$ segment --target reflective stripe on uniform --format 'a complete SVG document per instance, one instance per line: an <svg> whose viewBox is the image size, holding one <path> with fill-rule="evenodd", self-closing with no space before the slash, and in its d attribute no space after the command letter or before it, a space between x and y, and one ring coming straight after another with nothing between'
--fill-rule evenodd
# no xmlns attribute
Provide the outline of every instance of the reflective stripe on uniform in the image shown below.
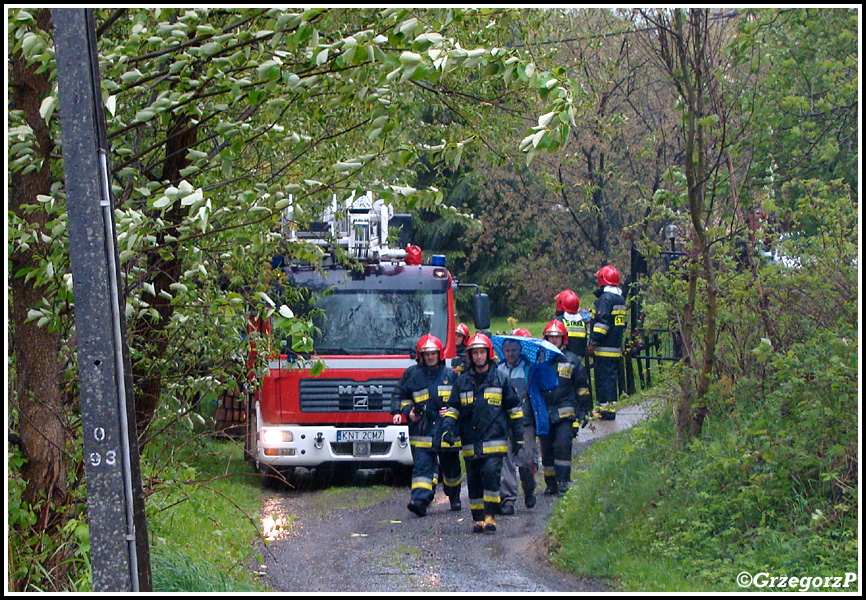
<svg viewBox="0 0 866 600"><path fill-rule="evenodd" d="M574 418L575 416L574 408L571 406L558 407L557 412L560 419Z"/></svg>
<svg viewBox="0 0 866 600"><path fill-rule="evenodd" d="M483 442L483 453L486 454L500 452L507 452L507 445L506 440L491 440Z"/></svg>
<svg viewBox="0 0 866 600"><path fill-rule="evenodd" d="M494 388L492 387L485 390L483 396L486 402L490 405L497 406L501 406L502 396L502 388Z"/></svg>
<svg viewBox="0 0 866 600"><path fill-rule="evenodd" d="M462 475L454 479L450 479L443 476L443 481L445 486L451 487L455 487L461 485L463 480Z"/></svg>
<svg viewBox="0 0 866 600"><path fill-rule="evenodd" d="M600 357L621 357L621 349L613 347L597 347L595 350L595 356Z"/></svg>
<svg viewBox="0 0 866 600"><path fill-rule="evenodd" d="M422 489L433 490L433 480L429 478L413 478L411 486L411 489Z"/></svg>
<svg viewBox="0 0 866 600"><path fill-rule="evenodd" d="M483 498L484 502L495 503L500 503L500 494L497 490L496 492L492 491L484 490L483 493Z"/></svg>
<svg viewBox="0 0 866 600"><path fill-rule="evenodd" d="M410 445L420 448L432 448L433 442L432 437L426 436L427 437L421 436L423 437L414 437L410 439Z"/></svg>
<svg viewBox="0 0 866 600"><path fill-rule="evenodd" d="M460 438L455 438L453 444L448 443L443 440L441 443L441 449L445 450L446 449L455 449L459 450L462 444Z"/></svg>

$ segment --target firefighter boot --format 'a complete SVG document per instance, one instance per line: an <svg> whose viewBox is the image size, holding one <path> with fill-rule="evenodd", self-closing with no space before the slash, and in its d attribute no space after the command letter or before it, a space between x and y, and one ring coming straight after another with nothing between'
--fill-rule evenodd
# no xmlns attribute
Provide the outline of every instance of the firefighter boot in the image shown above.
<svg viewBox="0 0 866 600"><path fill-rule="evenodd" d="M485 518L483 522L483 528L484 532L491 533L496 533L496 523L493 515L485 515Z"/></svg>
<svg viewBox="0 0 866 600"><path fill-rule="evenodd" d="M536 497L533 491L525 495L525 505L527 509L533 508L536 504Z"/></svg>
<svg viewBox="0 0 866 600"><path fill-rule="evenodd" d="M419 517L426 517L427 505L421 501L413 500L407 506L408 510L415 514Z"/></svg>
<svg viewBox="0 0 866 600"><path fill-rule="evenodd" d="M484 531L485 522L483 521L476 521L473 527L472 533L483 533Z"/></svg>
<svg viewBox="0 0 866 600"><path fill-rule="evenodd" d="M453 511L460 511L462 508L462 504L459 498L460 497L452 497L454 498L450 498L450 510Z"/></svg>

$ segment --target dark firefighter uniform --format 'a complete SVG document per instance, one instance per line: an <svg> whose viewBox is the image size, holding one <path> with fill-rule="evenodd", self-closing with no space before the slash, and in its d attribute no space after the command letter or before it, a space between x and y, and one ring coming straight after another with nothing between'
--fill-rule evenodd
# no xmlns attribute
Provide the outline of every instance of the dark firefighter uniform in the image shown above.
<svg viewBox="0 0 866 600"><path fill-rule="evenodd" d="M596 403L602 408L618 399L618 370L621 359L623 335L626 323L627 307L619 287L607 285L594 291L597 297L591 315L589 338L589 345L593 347L596 395Z"/></svg>
<svg viewBox="0 0 866 600"><path fill-rule="evenodd" d="M408 424L410 442L414 463L412 476L410 506L414 505L416 514L424 516L427 506L433 499L440 466L443 477L444 491L451 501L452 508L459 507L459 497L462 480L459 452L460 440L456 438L452 444L441 444L441 429L442 421L439 416L440 408L446 405L457 374L443 362L434 367L427 367L424 363L407 368L393 392L391 414L401 413ZM409 414L413 407L421 419L414 423L409 418Z"/></svg>
<svg viewBox="0 0 866 600"><path fill-rule="evenodd" d="M539 436L543 473L547 489L544 494L552 494L566 491L570 481L572 450L572 441L580 425L592 409L592 403L588 380L580 358L566 348L560 348L564 356L556 356L550 363L557 373L558 383L554 389L540 392L547 407L550 425L548 434Z"/></svg>
<svg viewBox="0 0 866 600"><path fill-rule="evenodd" d="M462 454L465 462L470 508L477 532L479 524L483 521L489 531L496 531L493 517L498 511L500 500L501 469L503 457L507 454L508 432L510 427L516 453L523 444L523 418L522 403L505 377L491 361L485 374L478 373L471 364L464 373L459 376L451 392L447 411L443 420L443 430L456 437L458 433L462 444Z"/></svg>

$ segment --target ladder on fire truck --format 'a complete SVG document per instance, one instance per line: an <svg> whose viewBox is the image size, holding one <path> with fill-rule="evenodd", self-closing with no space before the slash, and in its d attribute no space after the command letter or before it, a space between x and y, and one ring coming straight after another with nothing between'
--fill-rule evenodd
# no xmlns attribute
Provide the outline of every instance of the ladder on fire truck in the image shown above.
<svg viewBox="0 0 866 600"><path fill-rule="evenodd" d="M341 203L334 193L330 205L323 210L321 221L312 221L305 230L297 231L295 218L293 201L284 209L281 221L281 229L284 239L291 241L303 240L321 246L326 252L326 259L333 259L333 255L328 253L328 249L339 246L353 258L367 262L393 261L405 259L407 250L399 248L392 248L388 245L389 229L392 223L402 229L408 223L409 215L394 213L393 207L381 199L374 199L372 191L367 191L364 195L356 196L355 192Z"/></svg>

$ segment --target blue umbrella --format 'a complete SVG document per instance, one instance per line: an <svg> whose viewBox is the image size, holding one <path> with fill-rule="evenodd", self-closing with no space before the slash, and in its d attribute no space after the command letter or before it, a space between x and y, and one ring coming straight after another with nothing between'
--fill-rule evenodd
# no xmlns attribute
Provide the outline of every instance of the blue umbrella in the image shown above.
<svg viewBox="0 0 866 600"><path fill-rule="evenodd" d="M512 340L520 343L521 347L521 355L528 364L540 362L549 362L553 359L555 355L563 355L562 351L551 343L545 340L520 336L508 335L497 335L490 338L495 351L502 361L505 359L503 345L506 340ZM539 360L539 351L544 349L543 360Z"/></svg>

